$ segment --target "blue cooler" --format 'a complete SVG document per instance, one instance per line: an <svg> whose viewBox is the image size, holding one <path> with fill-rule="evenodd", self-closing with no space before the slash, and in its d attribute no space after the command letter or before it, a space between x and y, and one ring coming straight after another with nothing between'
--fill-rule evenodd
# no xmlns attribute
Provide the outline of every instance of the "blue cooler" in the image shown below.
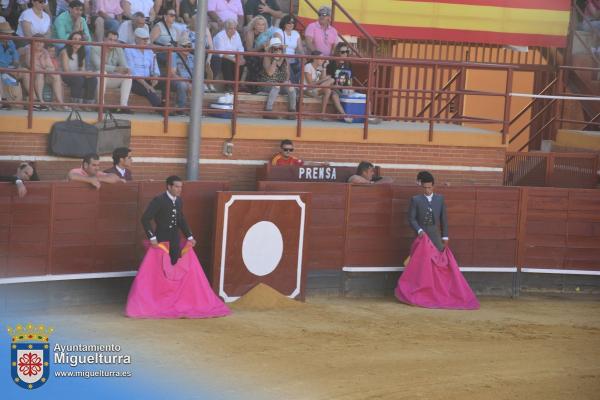
<svg viewBox="0 0 600 400"><path fill-rule="evenodd" d="M353 93L349 95L344 95L340 96L340 101L342 106L344 110L347 114L353 114L364 115L366 108L366 94L358 93ZM352 123L364 123L364 118L353 117Z"/></svg>
<svg viewBox="0 0 600 400"><path fill-rule="evenodd" d="M232 118L232 112L233 106L232 104L222 103L214 103L210 104L210 109L214 109L223 110L223 112L221 113L211 113L207 115L209 116L215 117L219 118L230 119Z"/></svg>
<svg viewBox="0 0 600 400"><path fill-rule="evenodd" d="M232 118L232 114L234 98L233 94L227 93L222 96L218 96L216 103L210 104L210 108L213 109L222 110L222 113L212 113L208 116L213 116L219 118L230 119Z"/></svg>

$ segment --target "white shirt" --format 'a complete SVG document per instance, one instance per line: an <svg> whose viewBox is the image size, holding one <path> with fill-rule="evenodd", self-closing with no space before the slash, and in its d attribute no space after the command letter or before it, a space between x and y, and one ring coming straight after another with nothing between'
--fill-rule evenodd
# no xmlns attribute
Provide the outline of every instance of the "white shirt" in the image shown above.
<svg viewBox="0 0 600 400"><path fill-rule="evenodd" d="M115 165L116 170L119 172L121 178L124 178L126 173L126 169L124 169L120 167L117 165Z"/></svg>
<svg viewBox="0 0 600 400"><path fill-rule="evenodd" d="M173 205L175 205L177 197L170 194L170 192L166 191L166 193L169 198L173 203Z"/></svg>
<svg viewBox="0 0 600 400"><path fill-rule="evenodd" d="M51 19L49 15L42 10L42 16L41 18L37 16L32 8L30 8L21 13L19 18L17 30L17 35L23 37L25 36L23 29L23 22L29 22L31 25L31 35L39 34L46 35L50 28L51 24Z"/></svg>
<svg viewBox="0 0 600 400"><path fill-rule="evenodd" d="M277 31L281 37L284 45L285 45L285 53L291 55L296 54L296 50L300 36L300 35L296 30L292 30L290 35L288 36L286 32L282 29L278 29ZM289 59L291 61L295 59Z"/></svg>
<svg viewBox="0 0 600 400"><path fill-rule="evenodd" d="M304 72L309 74L310 75L312 80L312 84L319 80L321 75L321 71L316 70L312 63L306 63L304 67ZM304 84L309 84L306 80L304 73L302 76Z"/></svg>
<svg viewBox="0 0 600 400"><path fill-rule="evenodd" d="M243 52L244 48L239 33L236 31L231 39L230 39L225 30L222 30L214 37L213 41L215 50L234 51ZM223 57L223 54L218 56Z"/></svg>

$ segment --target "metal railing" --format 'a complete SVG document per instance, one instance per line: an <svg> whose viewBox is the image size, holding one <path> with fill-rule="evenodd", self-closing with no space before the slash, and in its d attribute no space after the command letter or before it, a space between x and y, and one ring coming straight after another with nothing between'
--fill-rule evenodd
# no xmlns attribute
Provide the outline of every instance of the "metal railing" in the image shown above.
<svg viewBox="0 0 600 400"><path fill-rule="evenodd" d="M504 170L504 185L511 186L535 186L589 188L595 188L598 183L598 154L592 153L547 153L535 152L525 153L511 152L506 154L506 164Z"/></svg>
<svg viewBox="0 0 600 400"><path fill-rule="evenodd" d="M234 99L231 112L231 132L235 136L239 117L264 115L296 117L296 135L301 136L303 119L324 118L337 120L343 117L363 118L363 138L368 138L370 117L376 117L384 121L425 123L428 127L428 141L434 141L434 125L440 123L501 125L502 142L507 144L511 126L542 102L534 99L515 117L511 118L511 96L514 73L520 71L547 72L550 67L429 61L388 58L319 57L329 61L345 61L352 64L352 68L362 66L367 72L366 86L329 86L330 89L362 91L366 94L364 114L337 114L314 112L305 109L304 90L323 87L315 84L299 83L241 82L239 67L232 82L219 79L205 81L211 84L231 84ZM101 61L112 47L147 49L167 54L165 76L137 77L128 75L107 73L103 62L99 71L73 72L49 71L36 71L34 62L30 69L22 68L14 69L0 68L0 72L20 72L29 74L28 100L13 103L23 105L27 110L28 128L32 126L35 101L33 87L35 74L54 75L77 75L94 76L99 79L98 92L98 102L84 105L97 111L98 120L102 120L105 108L124 108L159 112L163 117L163 130L167 133L169 124L169 113L173 111L188 111L189 107L178 108L172 104L173 82L182 81L191 82L191 79L173 76L172 54L176 52L186 55L191 49L159 46L141 46L118 43L73 41L39 38L19 38L3 35L0 39L20 40L29 42L60 43L74 43L101 47ZM153 79L164 82L164 104L160 107L153 107L149 105L125 107L105 104L104 80L108 78L140 78ZM239 101L242 86L248 84L258 87L295 87L298 91L298 106L295 112L258 111ZM565 122L599 126L600 115L596 115L591 121L578 121L561 116L560 100L543 107L542 111L534 112L530 122L518 135L534 127L539 115L547 115L551 110L554 114L551 119L543 122L543 129L537 129L526 146L550 128L556 129ZM506 75L505 90L497 92L465 89L464 80L468 72L473 70L498 71ZM467 96L480 96L503 99L502 117L486 118L475 115L466 115L461 106ZM243 56L266 57L270 53L232 52L208 50L215 57L224 54L234 55L238 67ZM556 87L562 80L562 76L549 83L550 88L543 90L542 94L564 94L564 86ZM279 57L296 58L303 66L312 56L280 54ZM214 115L224 112L204 105L203 115ZM373 73L386 69L397 79L383 80L384 74ZM573 67L560 67L560 74L568 73L583 68ZM78 107L82 104L49 102L48 105ZM418 74L406 79L401 75L406 71L416 70ZM34 59L34 46L30 45L30 60ZM406 82L414 78L421 83L407 85Z"/></svg>
<svg viewBox="0 0 600 400"><path fill-rule="evenodd" d="M585 80L581 78L581 73L600 74L600 68L565 66L558 66L557 72L553 72L546 86L524 107L509 121L509 127L518 122L524 115L528 115L529 120L516 132L511 134L509 143L513 143L526 131L529 135L528 141L520 147L518 151L528 149L534 144L539 144L541 140L554 140L558 130L567 126L582 130L600 130L600 102L597 95L593 95L593 90ZM576 102L582 105L583 119L567 115L566 102ZM573 92L570 87L572 82L576 82L575 88L586 88L584 93ZM584 116L586 112L591 114L588 117Z"/></svg>

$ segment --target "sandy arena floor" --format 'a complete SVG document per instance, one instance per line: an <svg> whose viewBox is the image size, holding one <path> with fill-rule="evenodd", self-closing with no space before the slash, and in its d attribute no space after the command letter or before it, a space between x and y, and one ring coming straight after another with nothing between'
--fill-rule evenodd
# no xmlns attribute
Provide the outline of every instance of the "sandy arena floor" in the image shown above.
<svg viewBox="0 0 600 400"><path fill-rule="evenodd" d="M600 398L600 302L597 298L577 299L529 297L514 300L482 298L482 309L478 311L450 311L422 309L399 304L393 299L357 299L312 297L305 304L270 310L258 310L237 306L232 317L208 320L132 320L121 317L122 307L117 305L92 308L74 308L49 314L56 324L65 324L74 316L81 331L108 332L125 348L148 352L149 361L167 369L183 362L192 371L202 370L205 378L209 365L216 375L212 379L218 387L227 384L230 397L254 399L360 400L373 399L560 399L579 400Z"/></svg>

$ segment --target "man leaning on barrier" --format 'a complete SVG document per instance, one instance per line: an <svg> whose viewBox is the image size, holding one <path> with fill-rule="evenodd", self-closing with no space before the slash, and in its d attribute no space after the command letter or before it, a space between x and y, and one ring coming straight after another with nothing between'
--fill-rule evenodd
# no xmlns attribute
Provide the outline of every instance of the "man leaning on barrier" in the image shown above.
<svg viewBox="0 0 600 400"><path fill-rule="evenodd" d="M19 165L15 174L10 176L0 176L0 182L10 182L16 185L19 197L22 198L27 194L27 190L24 181L29 181L33 177L35 172L33 167L28 163L24 162Z"/></svg>
<svg viewBox="0 0 600 400"><path fill-rule="evenodd" d="M120 178L116 175L111 173L107 173L100 171L100 166L99 155L92 153L83 157L81 168L75 168L69 171L67 178L70 181L74 181L88 183L97 189L101 188L101 183L120 183L118 182L126 183L125 179Z"/></svg>

